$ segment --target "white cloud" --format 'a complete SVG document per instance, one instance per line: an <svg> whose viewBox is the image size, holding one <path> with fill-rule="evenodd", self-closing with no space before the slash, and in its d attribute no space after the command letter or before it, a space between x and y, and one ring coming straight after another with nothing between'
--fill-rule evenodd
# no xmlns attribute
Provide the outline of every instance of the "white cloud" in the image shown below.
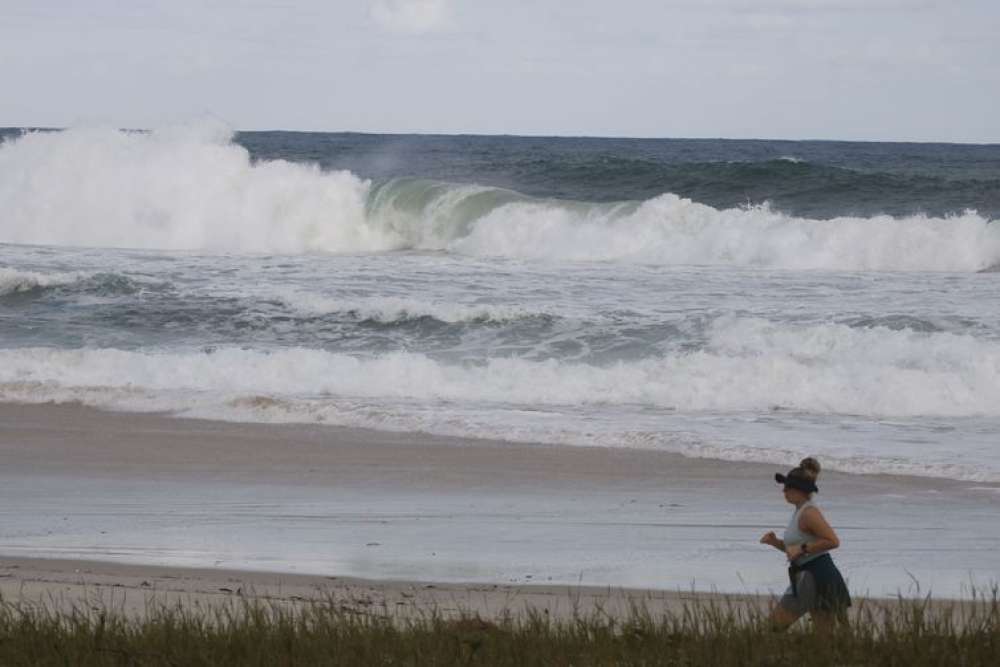
<svg viewBox="0 0 1000 667"><path fill-rule="evenodd" d="M451 21L451 14L448 0L373 0L370 12L371 18L381 27L392 32L408 34L421 34L435 31L448 27Z"/></svg>

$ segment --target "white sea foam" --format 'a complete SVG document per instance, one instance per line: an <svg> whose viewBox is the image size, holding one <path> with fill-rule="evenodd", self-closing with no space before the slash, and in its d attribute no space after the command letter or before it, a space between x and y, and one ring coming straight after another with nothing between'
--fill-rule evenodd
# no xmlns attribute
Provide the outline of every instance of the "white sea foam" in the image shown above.
<svg viewBox="0 0 1000 667"><path fill-rule="evenodd" d="M87 277L83 274L71 272L61 273L41 273L18 270L0 267L0 296L16 293L25 292L40 288L71 284Z"/></svg>
<svg viewBox="0 0 1000 667"><path fill-rule="evenodd" d="M347 172L323 172L316 167L279 161L252 162L246 150L232 143L227 133L197 125L189 128L172 128L147 134L96 128L80 128L57 133L33 133L0 146L0 241L17 243L169 249L224 250L295 253L324 249L362 251L390 249L397 241L364 224L364 205L368 184Z"/></svg>
<svg viewBox="0 0 1000 667"><path fill-rule="evenodd" d="M612 219L580 217L570 209L549 203L511 204L495 209L476 222L468 235L448 244L450 250L473 254L570 260L625 261L665 264L735 265L795 269L929 271L981 271L1000 262L1000 225L993 224L972 211L952 218L906 217L842 218L815 220L792 217L762 206L745 209L718 210L668 193L642 203L633 213Z"/></svg>
<svg viewBox="0 0 1000 667"><path fill-rule="evenodd" d="M325 172L313 166L275 160L253 162L245 149L234 144L225 129L197 126L131 134L111 129L79 128L57 133L34 133L0 144L0 242L64 245L284 253L324 252L351 253L405 249L442 250L469 255L558 260L617 261L661 264L730 265L796 269L976 272L1000 265L1000 226L971 211L947 219L918 216L812 220L785 215L766 206L720 210L666 193L642 203L596 204L534 199L492 187L404 181L373 190L370 183L348 172Z"/></svg>
<svg viewBox="0 0 1000 667"><path fill-rule="evenodd" d="M268 352L226 348L208 353L146 353L105 349L70 350L42 348L0 350L0 381L4 386L28 382L43 388L103 387L113 389L130 388L151 391L204 391L234 396L266 394L279 397L330 396L472 402L536 406L638 405L667 410L694 411L766 411L774 409L877 417L936 416L1000 416L1000 343L960 335L823 325L795 328L759 320L722 318L714 326L706 349L602 367L578 363L499 358L480 364L449 365L420 354L394 353L366 358L303 348Z"/></svg>

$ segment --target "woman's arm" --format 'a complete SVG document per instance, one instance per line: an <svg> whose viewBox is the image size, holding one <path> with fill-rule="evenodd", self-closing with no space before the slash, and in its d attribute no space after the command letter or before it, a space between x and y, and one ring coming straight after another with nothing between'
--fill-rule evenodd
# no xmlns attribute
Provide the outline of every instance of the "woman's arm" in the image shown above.
<svg viewBox="0 0 1000 667"><path fill-rule="evenodd" d="M760 539L760 543L769 545L783 552L786 550L785 545L783 540L779 539L773 531L769 531Z"/></svg>
<svg viewBox="0 0 1000 667"><path fill-rule="evenodd" d="M808 543L806 549L807 553L812 554L829 551L840 547L840 542L835 532L825 519L820 510L814 507L808 507L801 514L799 518L799 527L803 532L815 535L818 539ZM803 555L803 548L800 544L787 549L789 560L794 560Z"/></svg>

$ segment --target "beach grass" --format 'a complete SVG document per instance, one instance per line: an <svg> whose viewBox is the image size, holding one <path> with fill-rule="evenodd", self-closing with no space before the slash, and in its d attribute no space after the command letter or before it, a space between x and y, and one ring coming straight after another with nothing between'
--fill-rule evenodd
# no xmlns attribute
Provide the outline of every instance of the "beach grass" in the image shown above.
<svg viewBox="0 0 1000 667"><path fill-rule="evenodd" d="M804 621L784 632L773 631L761 607L736 602L694 602L678 612L653 615L639 603L618 618L600 611L558 620L539 610L487 619L463 613L445 615L432 608L402 617L387 609L358 611L332 597L298 606L247 598L219 607L150 604L142 615L127 615L98 604L57 611L55 606L0 600L0 665L775 665L997 665L1000 658L1000 598L996 589L969 602L949 604L926 600L859 603L846 622L827 632L818 632Z"/></svg>

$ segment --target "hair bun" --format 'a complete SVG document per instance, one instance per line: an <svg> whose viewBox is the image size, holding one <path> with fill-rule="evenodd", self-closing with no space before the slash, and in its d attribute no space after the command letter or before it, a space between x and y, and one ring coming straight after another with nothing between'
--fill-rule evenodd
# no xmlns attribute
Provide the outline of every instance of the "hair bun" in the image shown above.
<svg viewBox="0 0 1000 667"><path fill-rule="evenodd" d="M812 457L806 457L800 462L799 466L805 474L807 478L814 482L818 479L821 471L821 467L818 461Z"/></svg>

